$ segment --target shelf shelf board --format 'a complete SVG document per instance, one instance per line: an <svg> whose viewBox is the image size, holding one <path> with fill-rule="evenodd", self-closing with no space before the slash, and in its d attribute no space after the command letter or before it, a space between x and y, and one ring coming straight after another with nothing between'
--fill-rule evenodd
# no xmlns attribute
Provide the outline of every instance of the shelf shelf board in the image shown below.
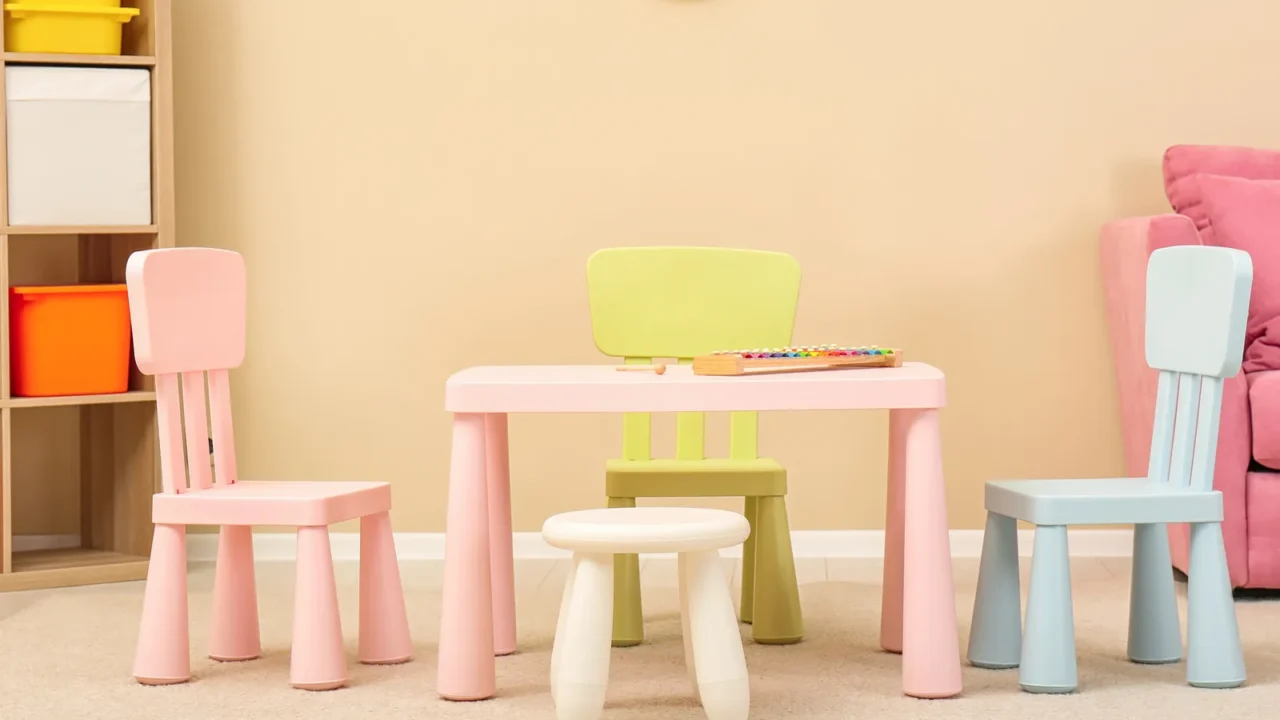
<svg viewBox="0 0 1280 720"><path fill-rule="evenodd" d="M5 64L44 65L57 65L78 66L83 65L129 67L154 67L157 59L153 56L68 54L56 53L26 53L4 52L0 56Z"/></svg>
<svg viewBox="0 0 1280 720"><path fill-rule="evenodd" d="M144 557L86 548L65 548L61 549L15 552L12 557L12 572L0 574L0 592L118 582L145 579L149 560Z"/></svg>
<svg viewBox="0 0 1280 720"><path fill-rule="evenodd" d="M11 236L36 235L129 235L153 234L158 233L157 225L128 226L33 226L6 226L3 230L3 234Z"/></svg>
<svg viewBox="0 0 1280 720"><path fill-rule="evenodd" d="M157 395L152 391L138 390L123 393L111 394L59 396L43 397L22 397L0 400L0 407L17 408L76 406L144 402L154 401Z"/></svg>

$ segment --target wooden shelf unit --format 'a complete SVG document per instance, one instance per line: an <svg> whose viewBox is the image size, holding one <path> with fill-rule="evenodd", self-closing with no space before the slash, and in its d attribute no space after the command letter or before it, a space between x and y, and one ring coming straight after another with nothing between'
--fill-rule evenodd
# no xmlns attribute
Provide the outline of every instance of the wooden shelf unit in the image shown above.
<svg viewBox="0 0 1280 720"><path fill-rule="evenodd" d="M12 397L10 385L9 287L28 284L123 283L127 256L140 249L175 246L173 138L171 0L125 0L121 5L140 9L141 13L125 26L122 56L97 56L11 53L0 47L0 102L5 101L3 68L7 64L147 68L151 73L152 224L137 227L8 226L8 171L5 128L6 101L0 114L0 592L145 579L152 536L151 497L159 488L159 467L155 421L154 384L133 367L128 391L121 394L53 397ZM25 543L28 535L55 539L53 548L47 542ZM79 513L66 511L74 500Z"/></svg>

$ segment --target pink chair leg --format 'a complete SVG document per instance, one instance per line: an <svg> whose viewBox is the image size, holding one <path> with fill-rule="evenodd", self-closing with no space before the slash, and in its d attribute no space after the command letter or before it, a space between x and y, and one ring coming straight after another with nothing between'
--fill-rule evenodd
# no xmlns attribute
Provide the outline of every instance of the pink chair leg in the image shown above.
<svg viewBox="0 0 1280 720"><path fill-rule="evenodd" d="M938 415L937 409L896 411L903 414L904 502L903 665L903 690L906 695L923 698L943 698L959 694L962 688L959 646Z"/></svg>
<svg viewBox="0 0 1280 720"><path fill-rule="evenodd" d="M508 441L508 423L506 414L488 414L486 418L486 467L488 496L492 594L493 600L494 648L495 655L507 655L516 652L516 615L514 581Z"/></svg>
<svg viewBox="0 0 1280 720"><path fill-rule="evenodd" d="M257 602L252 533L251 526L223 526L220 531L215 579L209 654L212 659L225 662L250 660L261 656L260 630Z"/></svg>
<svg viewBox="0 0 1280 720"><path fill-rule="evenodd" d="M463 701L486 699L494 695L496 681L495 674L493 608L486 460L486 438L485 415L459 413L454 415L441 622L438 647L437 693L445 699Z"/></svg>
<svg viewBox="0 0 1280 720"><path fill-rule="evenodd" d="M138 682L150 685L161 685L187 682L191 677L188 614L185 527L180 525L155 525L133 674Z"/></svg>
<svg viewBox="0 0 1280 720"><path fill-rule="evenodd" d="M409 630L404 597L389 513L383 512L361 518L360 531L360 567L359 644L358 655L360 662L368 664L394 664L408 661L412 656L412 646Z"/></svg>
<svg viewBox="0 0 1280 720"><path fill-rule="evenodd" d="M904 473L906 426L904 411L893 409L890 413L885 550L883 576L880 644L885 651L896 653L902 653L903 593Z"/></svg>
<svg viewBox="0 0 1280 720"><path fill-rule="evenodd" d="M291 663L291 682L294 687L309 690L330 690L346 685L347 671L328 531L326 527L315 526L298 528L295 600Z"/></svg>

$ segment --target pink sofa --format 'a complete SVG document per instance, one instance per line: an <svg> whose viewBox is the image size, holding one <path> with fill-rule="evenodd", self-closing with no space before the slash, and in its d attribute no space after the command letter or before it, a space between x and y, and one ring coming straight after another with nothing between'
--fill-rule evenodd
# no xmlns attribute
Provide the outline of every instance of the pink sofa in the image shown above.
<svg viewBox="0 0 1280 720"><path fill-rule="evenodd" d="M1249 251L1254 261L1254 294L1251 301L1245 370L1225 385L1214 485L1225 496L1224 535L1233 587L1280 589L1280 452L1280 368L1274 360L1276 338L1263 337L1280 325L1280 230L1280 206L1280 181L1280 167L1280 152L1235 147L1175 146L1165 152L1163 167L1166 194L1175 213L1118 220L1104 226L1101 233L1101 262L1113 354L1118 382L1127 475L1146 475L1155 402L1156 374L1145 365L1144 344L1145 272L1149 253L1162 247L1191 244L1229 245ZM1188 526L1182 525L1169 527L1174 566L1187 572ZM1268 233L1274 232L1277 242L1268 242ZM1254 424L1262 431L1255 439Z"/></svg>

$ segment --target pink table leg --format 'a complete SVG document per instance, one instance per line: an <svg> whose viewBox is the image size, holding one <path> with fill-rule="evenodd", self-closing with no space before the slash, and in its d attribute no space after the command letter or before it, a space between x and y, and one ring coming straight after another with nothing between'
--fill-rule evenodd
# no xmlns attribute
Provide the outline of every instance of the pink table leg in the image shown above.
<svg viewBox="0 0 1280 720"><path fill-rule="evenodd" d="M493 607L494 651L495 655L507 655L516 652L516 614L514 580L508 440L508 422L506 414L488 414L485 419L487 460L486 465L488 498L489 542Z"/></svg>
<svg viewBox="0 0 1280 720"><path fill-rule="evenodd" d="M905 442L908 417L901 410L890 411L888 473L885 548L882 593L881 630L880 642L883 649L889 652L902 653L903 595L904 568L903 563Z"/></svg>
<svg viewBox="0 0 1280 720"><path fill-rule="evenodd" d="M442 612L438 651L437 692L445 699L462 701L485 699L494 696L496 681L496 671L494 655L494 621L491 576L485 415L457 413L454 417L446 538Z"/></svg>
<svg viewBox="0 0 1280 720"><path fill-rule="evenodd" d="M958 634L948 528L938 413L936 409L893 411L900 416L904 437L901 448L904 466L904 491L903 688L905 695L923 698L943 698L958 695L962 688Z"/></svg>

